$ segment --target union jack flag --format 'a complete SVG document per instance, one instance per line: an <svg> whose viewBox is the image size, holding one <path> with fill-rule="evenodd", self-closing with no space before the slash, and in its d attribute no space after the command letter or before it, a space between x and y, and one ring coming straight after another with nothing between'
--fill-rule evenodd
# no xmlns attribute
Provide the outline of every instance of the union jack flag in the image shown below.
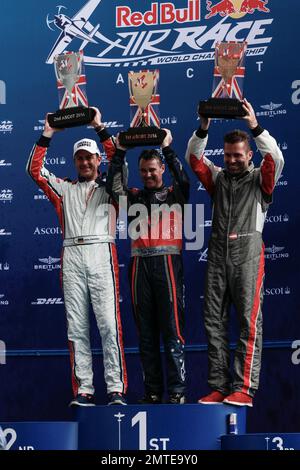
<svg viewBox="0 0 300 470"><path fill-rule="evenodd" d="M242 101L243 97L243 82L245 74L245 67L238 67L235 72L233 76L225 83L219 70L219 67L215 67L214 72L214 80L212 98L236 98Z"/></svg>
<svg viewBox="0 0 300 470"><path fill-rule="evenodd" d="M85 75L81 75L76 83L72 89L72 103L69 102L68 90L64 87L63 83L59 79L57 82L57 86L59 91L60 101L60 109L64 109L68 107L81 106L88 107L88 102L85 87L86 83L86 79Z"/></svg>
<svg viewBox="0 0 300 470"><path fill-rule="evenodd" d="M144 110L135 102L134 96L130 93L130 114L131 118L130 127L139 127L143 121L149 126L153 126L160 127L159 109L160 101L160 96L157 92L157 88L159 77L159 70L155 70L150 72L154 74L153 92L150 103L146 107ZM147 69L145 72L149 72Z"/></svg>

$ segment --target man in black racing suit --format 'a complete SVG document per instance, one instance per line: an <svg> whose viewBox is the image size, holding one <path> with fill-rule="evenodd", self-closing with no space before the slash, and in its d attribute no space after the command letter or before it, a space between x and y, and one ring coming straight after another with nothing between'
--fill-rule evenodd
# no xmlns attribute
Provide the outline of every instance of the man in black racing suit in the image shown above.
<svg viewBox="0 0 300 470"><path fill-rule="evenodd" d="M156 150L144 150L139 157L139 172L144 185L144 189L128 189L123 182L122 171L126 150L117 144L117 150L112 159L107 178L107 192L119 203L119 196L127 196L129 221L135 207L141 213L136 224L132 221L134 228L131 232L132 245L131 250L130 283L134 313L139 335L139 347L144 375L145 395L140 403L161 404L164 386L160 349L160 333L163 339L167 370L167 389L169 396L169 403L185 403L185 372L183 326L184 321L182 249L182 227L183 207L189 196L189 179L180 162L170 145L172 141L172 134L168 131L161 148L173 180L173 186L168 187L163 184L163 175L165 168L160 155Z"/></svg>

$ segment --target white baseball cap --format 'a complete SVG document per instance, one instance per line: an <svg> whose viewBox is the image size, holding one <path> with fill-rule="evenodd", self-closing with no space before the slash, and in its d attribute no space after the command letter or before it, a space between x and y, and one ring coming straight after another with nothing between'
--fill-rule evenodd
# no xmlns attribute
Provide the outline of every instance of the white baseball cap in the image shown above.
<svg viewBox="0 0 300 470"><path fill-rule="evenodd" d="M91 139L85 138L78 141L74 144L73 155L73 159L78 150L84 150L90 153L91 154L98 154L100 157L100 152L98 147L96 141L95 141Z"/></svg>

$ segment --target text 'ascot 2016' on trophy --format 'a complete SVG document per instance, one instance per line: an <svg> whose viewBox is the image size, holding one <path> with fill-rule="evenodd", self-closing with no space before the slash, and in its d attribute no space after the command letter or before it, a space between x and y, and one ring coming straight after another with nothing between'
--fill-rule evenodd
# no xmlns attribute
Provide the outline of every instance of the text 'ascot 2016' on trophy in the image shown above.
<svg viewBox="0 0 300 470"><path fill-rule="evenodd" d="M245 74L245 69L244 64L247 42L217 42L215 50L215 62L212 98L206 101L200 101L198 110L199 114L209 118L214 118L237 119L245 116L245 112L242 106L243 94L243 82Z"/></svg>
<svg viewBox="0 0 300 470"><path fill-rule="evenodd" d="M84 72L83 51L77 52L68 52L54 56L54 64L57 80L57 84L59 96L60 109L55 114L50 114L48 118L50 126L56 128L63 128L79 126L90 123L95 116L95 111L88 107L88 101L85 87L86 83L86 78Z"/></svg>
<svg viewBox="0 0 300 470"><path fill-rule="evenodd" d="M144 146L151 146L160 145L167 133L160 128L159 108L160 100L158 92L159 70L144 70L137 72L129 71L128 78L130 97L130 113L131 119L130 128L125 132L121 132L119 138L120 144L125 147Z"/></svg>

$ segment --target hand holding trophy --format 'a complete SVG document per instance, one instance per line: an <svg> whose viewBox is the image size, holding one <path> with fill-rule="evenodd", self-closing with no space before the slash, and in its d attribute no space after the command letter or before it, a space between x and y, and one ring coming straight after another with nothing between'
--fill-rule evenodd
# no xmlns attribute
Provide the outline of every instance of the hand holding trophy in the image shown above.
<svg viewBox="0 0 300 470"><path fill-rule="evenodd" d="M215 55L215 62L212 98L206 101L200 101L198 111L200 115L207 117L214 118L237 119L246 115L242 105L243 95L243 81L245 73L244 60L247 42L222 42L216 44Z"/></svg>
<svg viewBox="0 0 300 470"><path fill-rule="evenodd" d="M159 70L151 71L147 70L136 72L128 72L128 78L129 90L130 94L131 126L126 132L121 132L119 137L120 143L123 147L144 146L153 146L161 144L166 134L164 130L159 128L160 124L158 108L160 102L158 93L157 92L159 76Z"/></svg>
<svg viewBox="0 0 300 470"><path fill-rule="evenodd" d="M62 128L78 126L86 124L92 121L95 113L93 109L88 107L88 102L85 88L86 80L84 72L83 57L83 51L77 52L69 52L55 56L54 61L55 70L59 95L60 108L56 113L49 115L49 123L52 128Z"/></svg>

